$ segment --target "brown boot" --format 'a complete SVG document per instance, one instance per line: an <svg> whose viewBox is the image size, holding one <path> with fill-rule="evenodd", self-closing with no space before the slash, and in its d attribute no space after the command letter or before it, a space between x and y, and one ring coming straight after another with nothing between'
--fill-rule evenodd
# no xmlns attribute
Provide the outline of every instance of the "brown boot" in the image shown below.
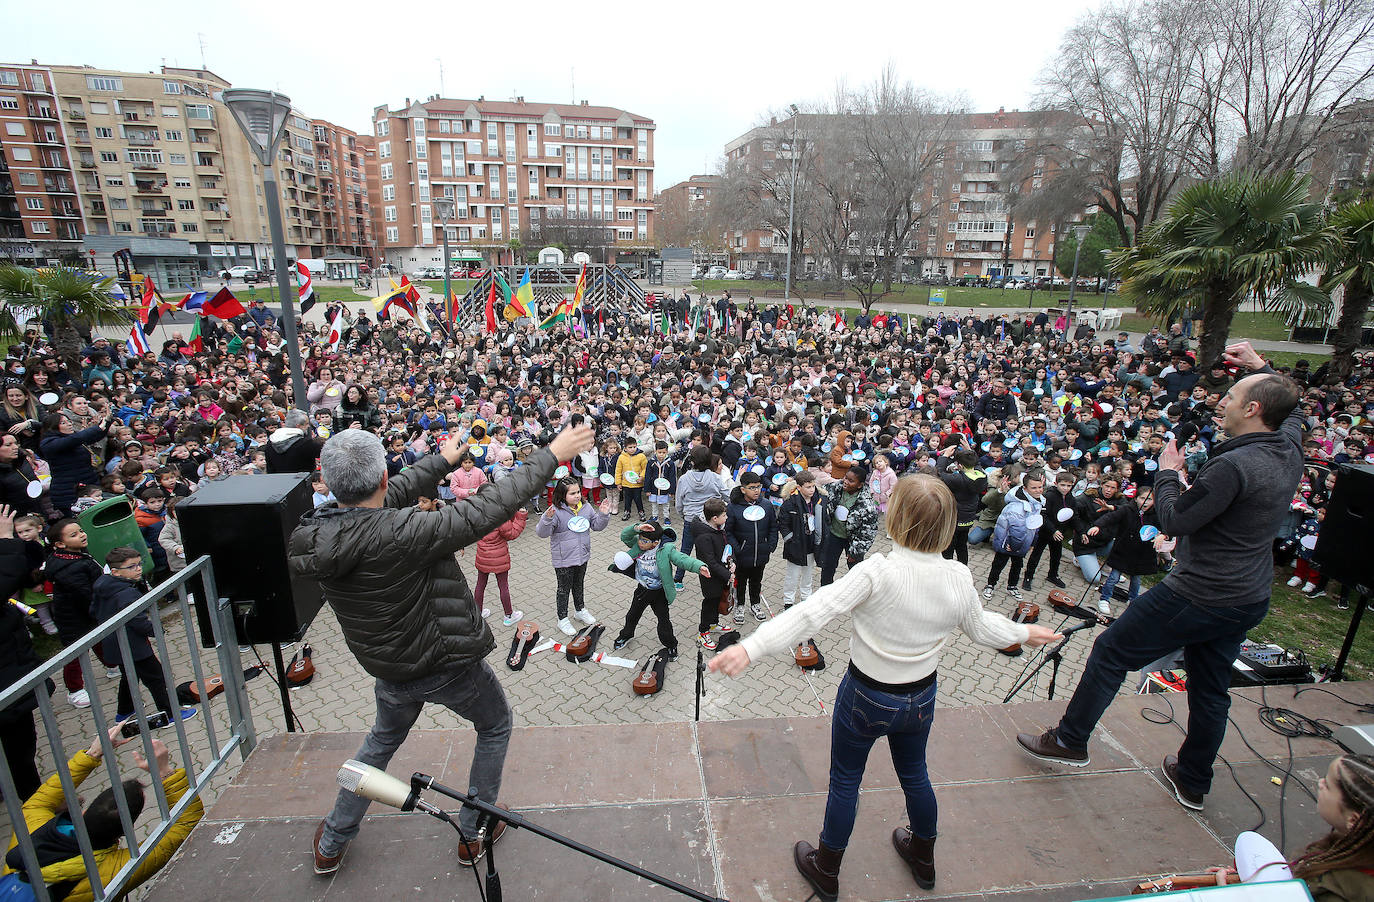
<svg viewBox="0 0 1374 902"><path fill-rule="evenodd" d="M797 869L805 878L822 902L836 902L838 895L838 875L844 851L831 849L822 844L817 848L813 848L807 841L799 841L794 846L794 859Z"/></svg>
<svg viewBox="0 0 1374 902"><path fill-rule="evenodd" d="M892 836L892 843L900 857L907 863L914 878L920 888L927 890L934 888L936 872L933 857L935 838L923 839L914 836L909 827L901 827L894 830Z"/></svg>

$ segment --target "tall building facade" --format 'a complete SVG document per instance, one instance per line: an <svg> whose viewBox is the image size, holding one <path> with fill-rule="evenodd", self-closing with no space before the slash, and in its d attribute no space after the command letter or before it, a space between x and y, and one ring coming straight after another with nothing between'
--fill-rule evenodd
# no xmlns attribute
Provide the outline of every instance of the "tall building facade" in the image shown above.
<svg viewBox="0 0 1374 902"><path fill-rule="evenodd" d="M455 205L454 219L447 226L454 260L509 261L512 247L525 248L531 257L545 243L592 244L607 258L647 253L654 247L654 121L611 106L514 102L433 98L423 102L407 101L401 109L378 106L372 116L378 168L378 193L373 202L373 230L386 261L409 271L422 266L442 266L441 231L434 198L449 198Z"/></svg>
<svg viewBox="0 0 1374 902"><path fill-rule="evenodd" d="M37 65L0 65L0 261L33 265L49 262L76 263L82 254L83 216L77 192L77 179L69 149L68 124L62 121L50 71Z"/></svg>
<svg viewBox="0 0 1374 902"><path fill-rule="evenodd" d="M1023 160L1052 113L999 110L995 112L955 115L942 151L912 203L914 212L923 217L899 252L905 258L899 270L914 276L943 275L949 278L1045 276L1054 274L1052 261L1056 232L1063 223L1044 223L1016 216L1014 197L1040 188L1051 164L1043 159ZM801 146L818 123L816 115L802 113L795 124L791 118L752 129L725 145L726 166L747 167L757 179L772 181L773 193L784 205L790 186L790 140L795 133ZM787 250L786 236L778 230L742 222L724 235L733 266L781 271ZM807 240L803 262L794 260L794 273L830 277L844 274L822 272L829 262L814 242ZM1091 209L1085 208L1070 219L1086 218Z"/></svg>
<svg viewBox="0 0 1374 902"><path fill-rule="evenodd" d="M325 246L365 258L372 262L371 209L366 180L365 151L358 146L358 134L326 121L313 119L316 162L323 199L321 213Z"/></svg>

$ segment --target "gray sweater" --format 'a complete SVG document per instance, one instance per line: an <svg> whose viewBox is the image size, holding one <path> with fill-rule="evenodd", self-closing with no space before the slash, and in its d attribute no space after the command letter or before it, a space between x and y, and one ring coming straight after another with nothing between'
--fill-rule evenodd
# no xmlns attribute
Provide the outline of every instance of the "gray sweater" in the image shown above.
<svg viewBox="0 0 1374 902"><path fill-rule="evenodd" d="M702 506L708 499L717 498L729 502L729 489L714 472L693 470L682 473L678 480L676 495L676 505L681 513L685 523L701 517Z"/></svg>
<svg viewBox="0 0 1374 902"><path fill-rule="evenodd" d="M1182 491L1177 472L1162 469L1155 478L1155 507L1161 532L1178 538L1177 564L1163 581L1169 588L1201 606L1234 607L1269 600L1273 582L1273 556L1271 544L1302 474L1302 410L1297 408L1277 431L1248 434L1217 444L1188 491Z"/></svg>

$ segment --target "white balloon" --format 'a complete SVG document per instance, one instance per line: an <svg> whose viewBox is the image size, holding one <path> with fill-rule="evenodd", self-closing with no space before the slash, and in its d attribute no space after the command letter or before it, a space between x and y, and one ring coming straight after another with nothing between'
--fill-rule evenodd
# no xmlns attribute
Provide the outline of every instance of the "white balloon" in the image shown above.
<svg viewBox="0 0 1374 902"><path fill-rule="evenodd" d="M853 460L858 461L862 461L866 456L865 452L861 450L855 450L852 454Z"/></svg>
<svg viewBox="0 0 1374 902"><path fill-rule="evenodd" d="M1043 516L1039 514L1031 514L1026 519L1026 525L1028 529L1039 529L1043 524Z"/></svg>
<svg viewBox="0 0 1374 902"><path fill-rule="evenodd" d="M634 559L627 551L619 551L614 556L614 563L617 569L624 570L629 569L634 563Z"/></svg>
<svg viewBox="0 0 1374 902"><path fill-rule="evenodd" d="M39 402L46 406L50 406L57 403L59 399L58 393L50 392L45 392L39 396Z"/></svg>
<svg viewBox="0 0 1374 902"><path fill-rule="evenodd" d="M567 477L569 473L569 468L565 465L559 465L554 472L554 477L560 479Z"/></svg>
<svg viewBox="0 0 1374 902"><path fill-rule="evenodd" d="M1310 550L1315 549L1317 542L1317 536L1313 535L1305 535L1300 540L1300 545L1304 548Z"/></svg>
<svg viewBox="0 0 1374 902"><path fill-rule="evenodd" d="M1057 512L1056 517L1057 521L1062 523L1067 522L1073 518L1073 510L1069 508L1062 508Z"/></svg>
<svg viewBox="0 0 1374 902"><path fill-rule="evenodd" d="M1157 470L1159 465L1157 461L1152 459L1148 459L1143 462L1143 468L1148 472L1152 472Z"/></svg>
<svg viewBox="0 0 1374 902"><path fill-rule="evenodd" d="M29 497L36 499L40 497L43 491L42 483L36 482L29 482L26 487L26 492Z"/></svg>
<svg viewBox="0 0 1374 902"><path fill-rule="evenodd" d="M1098 405L1102 412L1110 414L1114 410L1113 406L1109 403L1101 403Z"/></svg>
<svg viewBox="0 0 1374 902"><path fill-rule="evenodd" d="M625 480L630 483L637 483L641 480L639 474L633 470L627 470L625 473Z"/></svg>
<svg viewBox="0 0 1374 902"><path fill-rule="evenodd" d="M842 522L847 521L849 514L849 509L843 505L838 505L835 511L836 519Z"/></svg>
<svg viewBox="0 0 1374 902"><path fill-rule="evenodd" d="M765 471L765 466L761 464L754 464L750 469L750 471L758 475L762 475Z"/></svg>

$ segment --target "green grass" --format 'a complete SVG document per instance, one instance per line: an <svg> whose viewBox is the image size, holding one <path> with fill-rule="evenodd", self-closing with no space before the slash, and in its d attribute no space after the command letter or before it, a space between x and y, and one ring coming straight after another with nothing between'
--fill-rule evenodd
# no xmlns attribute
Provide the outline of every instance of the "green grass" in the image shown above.
<svg viewBox="0 0 1374 902"><path fill-rule="evenodd" d="M314 290L320 303L326 304L337 301L351 302L373 298L371 293L359 293L350 286L327 286L315 285ZM277 300L277 293L274 287L252 285L237 294L240 300L246 301L256 298L262 298L270 304L275 304Z"/></svg>
<svg viewBox="0 0 1374 902"><path fill-rule="evenodd" d="M1281 317L1273 313L1261 312L1240 312L1235 315L1229 334L1235 338L1284 341L1289 339L1288 329ZM1128 331L1140 333L1147 332L1155 325L1162 325L1158 319L1142 314L1129 314L1122 317L1122 327Z"/></svg>
<svg viewBox="0 0 1374 902"><path fill-rule="evenodd" d="M472 286L476 280L464 279L454 279L449 281L451 289L457 293L460 297L466 293ZM416 283L427 287L436 295L442 297L443 293L443 280L433 280Z"/></svg>
<svg viewBox="0 0 1374 902"><path fill-rule="evenodd" d="M944 288L947 307L976 308L980 307L1029 309L1033 307L1064 306L1069 298L1066 289L1051 291L1028 291L1013 289L951 286ZM782 281L718 280L694 280L693 285L696 290L712 294L728 289L734 298L745 299L752 294L761 295L765 291L781 292L785 286ZM820 297L821 292L840 290L836 283L800 282L793 285L794 294L810 300L820 307L840 303L858 306L857 295L849 291L843 301ZM931 285L894 285L892 291L878 299L880 303L928 304ZM1074 303L1090 308L1101 305L1101 296L1093 293L1079 293Z"/></svg>
<svg viewBox="0 0 1374 902"><path fill-rule="evenodd" d="M1283 351L1263 351L1259 352L1275 367L1292 367L1298 359L1308 360L1313 370L1331 358L1330 354Z"/></svg>
<svg viewBox="0 0 1374 902"><path fill-rule="evenodd" d="M1277 568L1269 616L1249 634L1252 640L1270 642L1288 648L1301 648L1315 671L1322 664L1334 662L1341 646L1353 611L1336 609L1336 583L1332 582L1327 590L1331 597L1310 600L1284 583L1291 573ZM1374 643L1355 641L1345 671L1346 679L1357 680L1370 679L1374 674ZM1352 607L1359 602L1358 596L1350 599Z"/></svg>

